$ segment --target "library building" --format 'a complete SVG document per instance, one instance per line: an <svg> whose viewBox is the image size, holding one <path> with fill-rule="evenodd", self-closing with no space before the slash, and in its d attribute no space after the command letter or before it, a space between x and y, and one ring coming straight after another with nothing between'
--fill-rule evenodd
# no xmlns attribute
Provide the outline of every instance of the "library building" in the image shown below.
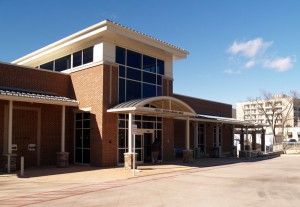
<svg viewBox="0 0 300 207"><path fill-rule="evenodd" d="M160 144L158 162L164 162L176 159L181 159L185 162L191 162L196 158L209 156L218 157L235 156L234 135L236 129L243 129L262 130L263 125L233 119L231 105L173 93L173 61L184 59L189 55L187 51L109 20L105 20L71 35L9 63L0 62L0 170L10 172L20 168L21 156L25 161L25 168L53 165L66 168L69 164L97 166L102 167L123 166L128 169L132 168L133 154L138 165L145 163L152 162L151 149L152 144L156 139ZM189 69L185 68L188 74ZM200 90L209 90L204 88ZM252 145L253 149L257 147Z"/></svg>

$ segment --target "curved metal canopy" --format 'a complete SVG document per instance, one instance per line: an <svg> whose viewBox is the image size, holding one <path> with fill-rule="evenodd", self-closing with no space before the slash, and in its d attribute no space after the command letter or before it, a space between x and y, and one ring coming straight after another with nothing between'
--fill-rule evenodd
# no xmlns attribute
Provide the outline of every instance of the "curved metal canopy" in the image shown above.
<svg viewBox="0 0 300 207"><path fill-rule="evenodd" d="M196 116L196 113L189 105L182 101L176 98L168 96L159 96L157 97L145 98L141 99L133 100L119 104L112 108L107 110L109 112L121 113L125 113L150 114L154 114L164 116Z"/></svg>

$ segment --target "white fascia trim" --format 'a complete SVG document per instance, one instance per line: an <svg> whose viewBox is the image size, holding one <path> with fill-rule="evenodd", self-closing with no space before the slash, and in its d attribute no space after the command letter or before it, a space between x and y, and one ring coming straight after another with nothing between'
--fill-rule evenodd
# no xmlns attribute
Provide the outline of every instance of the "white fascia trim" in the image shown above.
<svg viewBox="0 0 300 207"><path fill-rule="evenodd" d="M94 67L100 65L105 65L103 64L111 65L117 67L118 67L118 64L112 62L104 61L96 61L98 62L93 62L86 64L73 68L62 71L61 72L61 73L68 74L69 74L83 70L90 69L88 68Z"/></svg>
<svg viewBox="0 0 300 207"><path fill-rule="evenodd" d="M173 56L173 60L178 60L187 58L187 55L189 55L189 52L166 44L154 39L152 39L146 36L127 29L125 28L115 27L117 26L113 24L109 26L106 29L120 35L140 42L160 49L167 52L171 53Z"/></svg>
<svg viewBox="0 0 300 207"><path fill-rule="evenodd" d="M113 113L116 112L114 113L118 112L116 113L121 112L130 111L134 111L138 108L134 107L130 107L126 108L120 108L112 109L108 109L107 112L111 112Z"/></svg>
<svg viewBox="0 0 300 207"><path fill-rule="evenodd" d="M73 44L82 40L100 33L108 29L106 28L108 27L101 27L101 28L78 37L73 39L70 39L70 37L68 37L70 40L62 44L58 44L57 42L45 47L26 56L17 60L13 61L12 63L20 65L26 64L26 63L51 53L69 45Z"/></svg>
<svg viewBox="0 0 300 207"><path fill-rule="evenodd" d="M0 95L0 100L16 101L21 102L37 103L46 104L54 105L67 106L78 106L79 104L79 102L74 102L60 101L44 99L34 98L29 98L16 96Z"/></svg>

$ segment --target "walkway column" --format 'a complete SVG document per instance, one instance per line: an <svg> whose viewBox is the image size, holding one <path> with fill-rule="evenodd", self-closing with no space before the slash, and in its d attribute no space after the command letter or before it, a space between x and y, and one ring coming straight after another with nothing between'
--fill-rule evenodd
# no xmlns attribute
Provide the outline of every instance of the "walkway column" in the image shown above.
<svg viewBox="0 0 300 207"><path fill-rule="evenodd" d="M133 114L131 113L129 113L128 122L128 138L127 136L128 142L128 152L124 153L124 168L127 169L133 169L133 150L132 152L133 146L133 139L132 132ZM135 163L137 163L137 154L135 154ZM135 167L137 166L136 164Z"/></svg>
<svg viewBox="0 0 300 207"><path fill-rule="evenodd" d="M9 173L16 170L16 154L12 154L12 141L13 123L13 102L11 99L9 102L8 127L8 134L7 141L8 139L7 146L8 148L6 158L6 165L7 173Z"/></svg>
<svg viewBox="0 0 300 207"><path fill-rule="evenodd" d="M219 128L220 128L219 124L216 124L216 141L215 146L216 144L215 148L216 146L215 150L218 150L214 152L216 154L213 156L217 157L221 157L221 150L220 141L220 137Z"/></svg>
<svg viewBox="0 0 300 207"><path fill-rule="evenodd" d="M199 122L195 121L194 126L194 148L195 150L198 149L198 123ZM200 155L199 156L198 151L195 151L195 157L199 157Z"/></svg>
<svg viewBox="0 0 300 207"><path fill-rule="evenodd" d="M257 149L256 146L256 131L255 128L252 132L252 150L256 150Z"/></svg>
<svg viewBox="0 0 300 207"><path fill-rule="evenodd" d="M69 153L67 152L65 152L65 126L66 118L65 120L66 106L64 105L62 106L61 119L61 151L59 152L57 152L57 166L60 167L68 167L69 163Z"/></svg>
<svg viewBox="0 0 300 207"><path fill-rule="evenodd" d="M237 152L236 154L237 149L235 145L235 125L232 125L232 155L233 157L237 157Z"/></svg>
<svg viewBox="0 0 300 207"><path fill-rule="evenodd" d="M244 141L244 130L245 129L241 128L240 137L240 148L239 157L244 157L245 146Z"/></svg>
<svg viewBox="0 0 300 207"><path fill-rule="evenodd" d="M262 129L261 132L262 130L261 135L261 152L262 150L265 154L266 153L265 148L265 130L263 127Z"/></svg>
<svg viewBox="0 0 300 207"><path fill-rule="evenodd" d="M185 137L186 141L186 150L190 150L190 129L189 120L189 116L186 121L186 133Z"/></svg>
<svg viewBox="0 0 300 207"><path fill-rule="evenodd" d="M65 152L65 106L62 106L62 116L61 131L61 152Z"/></svg>
<svg viewBox="0 0 300 207"><path fill-rule="evenodd" d="M186 145L186 150L183 150L183 162L187 162L189 163L193 161L193 150L190 150L190 121L189 117L187 117L186 122L186 133L185 137Z"/></svg>
<svg viewBox="0 0 300 207"><path fill-rule="evenodd" d="M132 113L129 113L128 126L128 138L127 136L128 140L128 153L132 153Z"/></svg>

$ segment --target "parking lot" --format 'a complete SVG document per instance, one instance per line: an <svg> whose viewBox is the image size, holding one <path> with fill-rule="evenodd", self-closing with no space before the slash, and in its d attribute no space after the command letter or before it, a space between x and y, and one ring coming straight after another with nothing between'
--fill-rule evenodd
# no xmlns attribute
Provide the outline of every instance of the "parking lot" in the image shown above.
<svg viewBox="0 0 300 207"><path fill-rule="evenodd" d="M0 206L127 206L300 206L300 156L294 155L287 155L279 157L261 160L215 159L211 158L199 159L189 165L185 165L180 161L155 165L145 165L139 167L140 171L133 178L132 171L120 168L98 169L100 168L72 166L64 169L54 168L27 169L23 178L14 175L0 174Z"/></svg>

